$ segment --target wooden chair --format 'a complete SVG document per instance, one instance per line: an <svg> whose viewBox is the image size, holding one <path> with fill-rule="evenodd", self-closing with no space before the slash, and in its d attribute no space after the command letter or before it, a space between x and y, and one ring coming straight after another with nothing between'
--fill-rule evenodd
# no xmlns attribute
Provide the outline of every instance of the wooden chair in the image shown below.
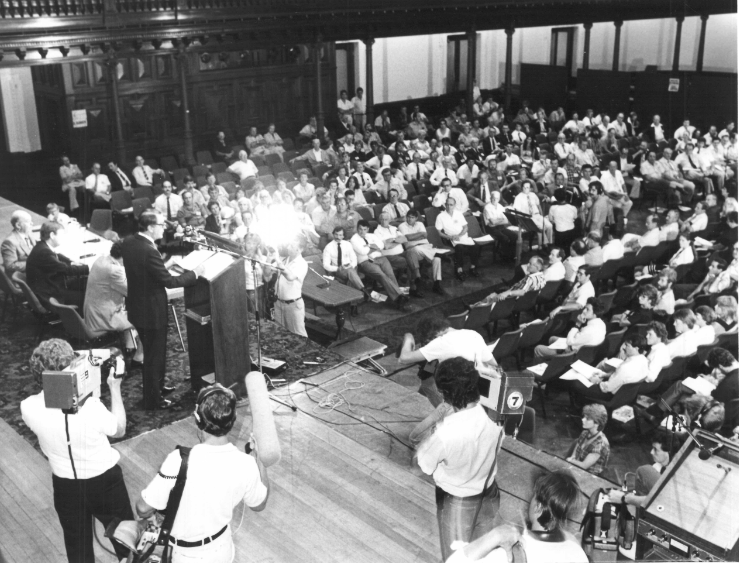
<svg viewBox="0 0 739 563"><path fill-rule="evenodd" d="M22 291L26 300L26 305L39 323L39 329L37 335L37 342L41 340L43 336L49 328L60 324L61 320L43 306L38 298L26 282L25 274L18 272L14 272L11 279Z"/></svg>
<svg viewBox="0 0 739 563"><path fill-rule="evenodd" d="M2 319L4 322L9 300L14 310L17 314L18 306L22 302L23 296L23 292L19 286L9 277L5 271L4 267L0 265L0 291L3 291L4 297Z"/></svg>
<svg viewBox="0 0 739 563"><path fill-rule="evenodd" d="M52 297L49 301L53 312L58 316L68 336L73 340L78 342L87 347L98 347L108 345L113 342L120 339L120 333L116 332L107 332L101 335L96 336L87 326L84 320L79 314L76 306L71 306L62 304Z"/></svg>
<svg viewBox="0 0 739 563"><path fill-rule="evenodd" d="M510 356L515 356L518 349L523 329L517 329L517 330L506 332L501 336L493 350L493 357L500 366L503 360L504 359Z"/></svg>

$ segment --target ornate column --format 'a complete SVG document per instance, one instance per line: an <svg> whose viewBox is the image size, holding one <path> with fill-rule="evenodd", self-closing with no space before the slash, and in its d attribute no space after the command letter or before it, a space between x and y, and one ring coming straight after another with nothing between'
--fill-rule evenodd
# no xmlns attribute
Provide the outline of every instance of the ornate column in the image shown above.
<svg viewBox="0 0 739 563"><path fill-rule="evenodd" d="M505 109L509 111L510 107L512 81L512 39L515 29L511 26L505 29L506 37L506 51L505 74Z"/></svg>
<svg viewBox="0 0 739 563"><path fill-rule="evenodd" d="M679 68L681 41L682 24L684 20L684 16L680 16L676 18L677 26L675 42L673 58L673 63L672 72L678 72Z"/></svg>
<svg viewBox="0 0 739 563"><path fill-rule="evenodd" d="M186 160L189 165L197 164L194 157L193 140L193 134L191 125L189 105L187 89L187 74L189 65L188 56L184 45L179 50L177 57L179 66L180 83L181 91L181 102L183 114L184 126L184 152Z"/></svg>
<svg viewBox="0 0 739 563"><path fill-rule="evenodd" d="M111 102L113 114L114 136L113 142L117 163L121 166L126 160L125 143L123 133L120 111L117 70L118 60L112 57L104 61L108 71L109 80L111 87Z"/></svg>
<svg viewBox="0 0 739 563"><path fill-rule="evenodd" d="M613 61L612 68L613 72L618 71L619 67L620 47L620 41L621 29L623 25L623 21L615 21L614 24L616 29L615 34L614 44Z"/></svg>
<svg viewBox="0 0 739 563"><path fill-rule="evenodd" d="M706 26L709 15L701 15L701 27L699 39L698 51L696 69L697 72L703 72L703 64L705 45Z"/></svg>
<svg viewBox="0 0 739 563"><path fill-rule="evenodd" d="M591 30L593 26L593 22L585 22L584 26L585 33L584 38L583 55L582 70L589 70L590 39L591 35Z"/></svg>
<svg viewBox="0 0 739 563"><path fill-rule="evenodd" d="M324 114L322 94L321 58L322 37L319 35L314 46L314 53L316 77L317 115L316 113L317 129L317 134L323 143L324 135Z"/></svg>
<svg viewBox="0 0 739 563"><path fill-rule="evenodd" d="M375 41L372 37L363 40L366 47L366 77L365 92L366 114L366 123L370 123L374 126L374 97L373 74L373 45Z"/></svg>
<svg viewBox="0 0 739 563"><path fill-rule="evenodd" d="M470 31L467 32L467 44L468 48L467 63L467 82L466 86L467 92L466 98L467 114L469 120L472 121L474 118L473 110L474 98L473 94L474 90L476 66L476 55L477 53L476 44L477 35L474 26Z"/></svg>

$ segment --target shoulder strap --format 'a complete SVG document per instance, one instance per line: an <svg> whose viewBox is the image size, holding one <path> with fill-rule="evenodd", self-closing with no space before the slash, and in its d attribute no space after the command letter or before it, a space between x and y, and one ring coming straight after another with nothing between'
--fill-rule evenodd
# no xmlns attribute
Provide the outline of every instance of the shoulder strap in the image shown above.
<svg viewBox="0 0 739 563"><path fill-rule="evenodd" d="M492 484L490 483L490 479L494 473L503 437L505 431L503 427L500 427L500 431L495 448L495 457L485 481L482 493L473 518L470 530L470 538L467 540L471 543L474 532L478 516L485 498L485 493Z"/></svg>
<svg viewBox="0 0 739 563"><path fill-rule="evenodd" d="M181 446L176 446L180 452L181 460L181 464L174 487L170 493L164 520L162 524L158 543L165 545L165 551L169 544L169 538L174 521L182 496L187 476L187 471L190 452L192 448Z"/></svg>

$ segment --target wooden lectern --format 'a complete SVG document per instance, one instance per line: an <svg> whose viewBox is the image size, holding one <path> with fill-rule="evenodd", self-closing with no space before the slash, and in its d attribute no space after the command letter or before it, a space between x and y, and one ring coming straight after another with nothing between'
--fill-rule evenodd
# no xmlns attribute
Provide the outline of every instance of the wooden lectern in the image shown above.
<svg viewBox="0 0 739 563"><path fill-rule="evenodd" d="M197 389L209 384L201 378L213 373L217 382L232 389L239 395L243 378L251 369L251 359L249 354L247 300L245 277L244 259L230 256L224 253L218 253L205 262L206 271L203 277L199 277L194 286L186 287L184 291L186 324L188 337L191 380L193 388ZM207 267L214 258L218 263L212 269Z"/></svg>

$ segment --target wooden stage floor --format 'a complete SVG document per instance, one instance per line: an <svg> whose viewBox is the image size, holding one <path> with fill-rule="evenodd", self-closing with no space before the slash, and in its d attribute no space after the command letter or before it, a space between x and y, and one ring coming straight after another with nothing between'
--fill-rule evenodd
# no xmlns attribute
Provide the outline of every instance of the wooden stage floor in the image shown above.
<svg viewBox="0 0 739 563"><path fill-rule="evenodd" d="M258 514L247 510L240 528L242 506L235 510L233 525L238 561L263 562L435 562L440 558L435 510L433 481L412 464L412 451L404 445L413 426L432 409L425 398L389 380L349 364L341 364L308 379L319 388L296 382L273 393L299 408L297 412L275 403L275 418L282 447L282 461L268 470L272 491L266 510ZM0 438L4 449L0 461L0 562L65 562L61 531L53 506L49 465L43 456L0 419ZM191 446L197 442L195 424L191 418L116 444L132 502L156 472L166 455L178 444ZM570 465L507 437L499 463L498 479L502 492L500 520L520 524L529 500L532 482L541 471ZM245 400L231 437L242 448L250 433L251 421L249 407ZM574 470L585 495L609 483L587 473ZM346 402L332 410L317 406L332 393L340 393ZM106 563L116 560L96 545L97 561ZM573 533L580 518L578 513L571 524Z"/></svg>

